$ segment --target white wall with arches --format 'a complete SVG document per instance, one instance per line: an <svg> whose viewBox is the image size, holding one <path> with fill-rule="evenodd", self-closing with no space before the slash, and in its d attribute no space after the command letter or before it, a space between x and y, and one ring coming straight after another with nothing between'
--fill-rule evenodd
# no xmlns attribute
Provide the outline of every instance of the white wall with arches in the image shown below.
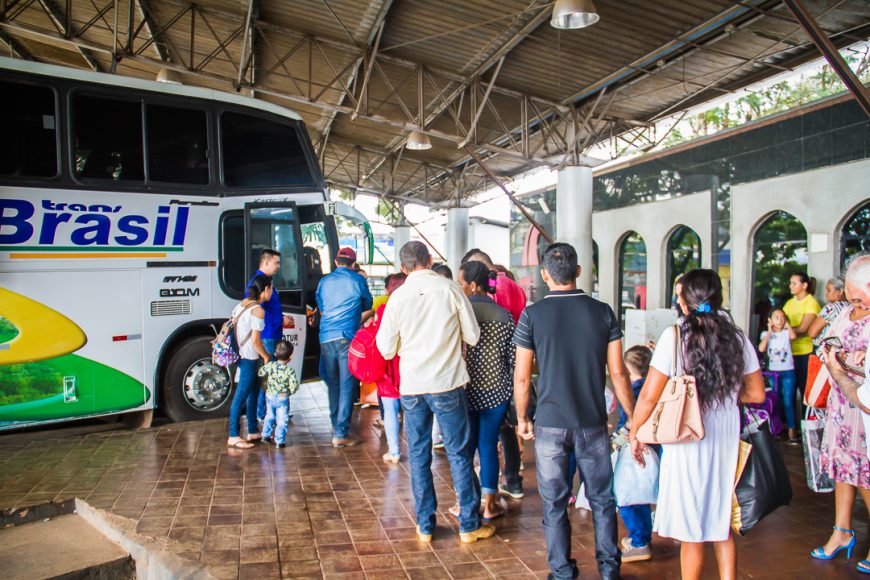
<svg viewBox="0 0 870 580"><path fill-rule="evenodd" d="M743 328L749 328L751 309L751 293L753 270L753 238L756 231L772 213L780 210L788 212L800 220L807 232L809 251L807 272L818 280L817 297L821 298L823 282L839 272L839 245L841 228L854 212L870 200L870 159L733 186L731 190L731 236L732 240L731 273L731 311L737 323Z"/></svg>
<svg viewBox="0 0 870 580"><path fill-rule="evenodd" d="M598 273L599 299L610 304L616 311L620 302L620 270L623 266L619 262L620 247L624 239L634 231L641 236L646 245L647 259L647 309L663 308L667 306L667 288L668 240L680 225L690 227L701 239L701 267L710 267L712 260L711 234L712 230L710 191L666 200L595 212L592 217L593 238L598 246Z"/></svg>

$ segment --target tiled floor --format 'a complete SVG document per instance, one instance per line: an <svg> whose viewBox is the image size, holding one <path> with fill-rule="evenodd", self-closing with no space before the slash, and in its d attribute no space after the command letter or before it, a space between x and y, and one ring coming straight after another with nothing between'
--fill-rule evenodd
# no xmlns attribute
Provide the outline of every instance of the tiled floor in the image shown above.
<svg viewBox="0 0 870 580"><path fill-rule="evenodd" d="M437 453L434 466L439 504L439 525L432 545L416 543L408 464L384 465L380 459L386 448L379 429L371 427L377 410L355 412L355 423L365 443L345 450L333 450L322 385L309 383L292 400L294 418L285 450L261 446L247 452L226 449L226 420L170 425L143 431L120 430L84 435L63 432L0 436L0 508L5 509L76 497L137 522L138 533L170 539L178 555L202 561L217 577L272 578L519 578L546 577L547 566L541 526L541 505L536 490L532 445L526 447L525 500L508 502L509 515L497 521L497 537L462 547L447 511L453 500L446 457ZM829 578L862 577L853 570L858 558L821 562L809 559L808 550L824 541L833 522L833 496L809 493L804 482L802 454L798 448L784 448L793 475L794 501L769 517L746 538L738 540L740 578ZM672 541L654 538L655 560L622 566L624 577L679 578L678 546ZM590 513L572 510L574 556L584 578L596 578ZM856 555L865 556L869 547L867 513L860 501L854 512L859 541ZM716 577L711 552L705 577Z"/></svg>

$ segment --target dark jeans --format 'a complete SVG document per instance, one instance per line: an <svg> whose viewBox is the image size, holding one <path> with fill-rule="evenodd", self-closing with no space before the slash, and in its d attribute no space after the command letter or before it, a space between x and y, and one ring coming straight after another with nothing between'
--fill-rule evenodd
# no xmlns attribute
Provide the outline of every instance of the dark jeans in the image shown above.
<svg viewBox="0 0 870 580"><path fill-rule="evenodd" d="M266 397L265 390L260 389L257 405L257 419L263 420L266 415ZM262 342L267 353L274 359L274 355L276 344L276 340L272 339L262 339Z"/></svg>
<svg viewBox="0 0 870 580"><path fill-rule="evenodd" d="M229 433L230 437L238 437L240 432L240 419L243 407L246 411L248 435L258 434L258 427L256 413L256 408L259 385L257 378L257 369L258 359L240 359L238 363L239 369L239 380L231 406Z"/></svg>
<svg viewBox="0 0 870 580"><path fill-rule="evenodd" d="M348 366L348 352L350 340L346 339L338 339L321 344L320 374L327 386L330 411L330 416L335 438L345 438L349 437L351 418L354 400L353 396L354 382Z"/></svg>
<svg viewBox="0 0 870 580"><path fill-rule="evenodd" d="M799 405L796 410L801 418L804 413L805 407L803 403L804 397L804 393L808 376L808 365L810 354L793 356L795 369L795 384L796 390L799 395L800 401Z"/></svg>
<svg viewBox="0 0 870 580"><path fill-rule="evenodd" d="M506 421L501 424L499 436L502 446L504 458L504 471L505 482L508 488L513 491L522 489L522 477L520 473L520 467L521 461L519 444L517 438L515 426Z"/></svg>
<svg viewBox="0 0 870 580"><path fill-rule="evenodd" d="M479 454L480 470L481 493L491 495L498 493L499 462L497 449L499 436L499 430L504 421L504 416L509 403L505 402L493 408L477 411L473 411L469 413L472 447L472 455L475 451Z"/></svg>
<svg viewBox="0 0 870 580"><path fill-rule="evenodd" d="M437 502L431 469L432 455L432 429L433 415L437 417L442 429L443 441L449 462L454 489L458 496L460 511L460 533L476 531L482 525L479 511L481 495L479 480L473 469L473 453L471 441L465 390L461 387L445 393L401 396L409 454L409 459L417 522L421 533L432 534L435 526Z"/></svg>
<svg viewBox="0 0 870 580"><path fill-rule="evenodd" d="M543 525L546 537L549 567L554 579L571 579L576 572L576 566L570 561L571 539L571 530L567 512L568 502L571 495L569 456L573 454L586 485L586 492L592 510L595 535L596 557L600 574L603 579L615 579L620 577L621 554L617 546L618 532L615 503L612 491L613 474L611 465L609 441L606 426L574 429L551 428L535 426L535 443L538 485L540 495L543 501Z"/></svg>

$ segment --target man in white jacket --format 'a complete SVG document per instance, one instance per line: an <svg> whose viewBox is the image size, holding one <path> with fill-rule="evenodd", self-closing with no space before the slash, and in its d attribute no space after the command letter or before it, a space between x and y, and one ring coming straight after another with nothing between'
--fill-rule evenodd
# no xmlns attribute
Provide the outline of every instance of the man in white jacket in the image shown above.
<svg viewBox="0 0 870 580"><path fill-rule="evenodd" d="M463 343L473 346L478 342L480 332L471 304L457 284L431 270L432 259L425 245L413 240L400 249L402 270L407 276L405 283L394 291L387 303L376 339L378 349L387 360L400 356L401 400L408 443L412 488L415 500L418 541L430 543L435 525L437 503L431 469L433 416L438 418L460 508L459 527L461 542L468 543L492 536L496 528L489 524L482 524L479 512L481 493L479 480L474 471L465 386L470 380L462 354Z"/></svg>

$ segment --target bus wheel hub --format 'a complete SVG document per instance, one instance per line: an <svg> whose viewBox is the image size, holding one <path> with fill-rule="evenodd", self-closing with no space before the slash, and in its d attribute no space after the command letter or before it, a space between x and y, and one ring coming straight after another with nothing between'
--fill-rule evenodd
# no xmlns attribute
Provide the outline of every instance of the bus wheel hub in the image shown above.
<svg viewBox="0 0 870 580"><path fill-rule="evenodd" d="M228 399L231 388L230 376L225 368L213 364L210 359L201 359L190 366L184 377L183 385L185 400L192 407L198 411L205 412L213 411L221 407Z"/></svg>

